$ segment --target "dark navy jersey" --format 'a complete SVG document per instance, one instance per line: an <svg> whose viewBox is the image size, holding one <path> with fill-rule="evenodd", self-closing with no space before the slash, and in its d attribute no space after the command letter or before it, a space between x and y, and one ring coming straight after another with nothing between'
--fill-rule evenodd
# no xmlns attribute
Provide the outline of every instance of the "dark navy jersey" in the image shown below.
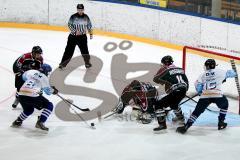
<svg viewBox="0 0 240 160"><path fill-rule="evenodd" d="M188 80L185 74L183 69L175 66L176 65L171 65L167 66L166 65L162 66L154 77L153 81L156 83L163 85L165 85L165 92L168 93L174 90L179 88L180 87L185 87L187 90L189 85Z"/></svg>

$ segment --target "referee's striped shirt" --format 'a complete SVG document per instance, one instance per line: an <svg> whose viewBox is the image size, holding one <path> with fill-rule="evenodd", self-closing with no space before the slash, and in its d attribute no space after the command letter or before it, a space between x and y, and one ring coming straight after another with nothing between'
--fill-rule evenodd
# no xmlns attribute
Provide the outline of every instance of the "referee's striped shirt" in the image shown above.
<svg viewBox="0 0 240 160"><path fill-rule="evenodd" d="M68 22L68 26L70 30L72 35L76 35L76 31L80 31L81 36L82 35L87 33L87 30L89 34L92 34L92 25L90 19L87 14L79 15L78 13L74 13L76 14L73 14L70 18Z"/></svg>

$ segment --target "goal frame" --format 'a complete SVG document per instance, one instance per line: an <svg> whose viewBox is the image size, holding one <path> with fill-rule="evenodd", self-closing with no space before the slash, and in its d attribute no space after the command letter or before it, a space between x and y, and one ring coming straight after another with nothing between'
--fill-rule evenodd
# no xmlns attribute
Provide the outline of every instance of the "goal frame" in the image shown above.
<svg viewBox="0 0 240 160"><path fill-rule="evenodd" d="M203 52L208 53L212 55L228 58L231 60L236 60L240 61L240 57L233 56L222 53L220 53L213 51L208 50L194 47L189 46L185 46L183 47L182 62L182 67L184 71L186 70L186 66L187 50L190 49L188 50ZM238 76L234 79L238 79L236 81L236 88L238 91L238 99L239 107L238 105L239 109L239 116L240 114L240 94L239 94L240 92L238 87L237 86L239 85L239 81Z"/></svg>

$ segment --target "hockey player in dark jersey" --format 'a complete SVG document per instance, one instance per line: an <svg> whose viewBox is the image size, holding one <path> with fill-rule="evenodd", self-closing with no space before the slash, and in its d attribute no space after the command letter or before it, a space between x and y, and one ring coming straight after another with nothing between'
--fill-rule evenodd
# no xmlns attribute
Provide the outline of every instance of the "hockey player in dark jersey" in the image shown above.
<svg viewBox="0 0 240 160"><path fill-rule="evenodd" d="M140 107L141 114L142 113L147 113L151 115L154 115L155 109L154 111L154 106L156 102L158 97L158 93L156 88L152 85L149 83L141 82L137 80L133 80L130 84L125 87L122 93L116 108L114 108L113 112L120 114L124 111L124 109L130 102L130 100L133 100L136 106ZM140 117L138 117L142 119L138 119L143 122L141 123L150 123L151 119L144 119L144 117Z"/></svg>
<svg viewBox="0 0 240 160"><path fill-rule="evenodd" d="M165 91L167 95L158 101L156 102L155 109L156 116L158 121L159 127L155 128L154 127L154 131L162 130L167 128L166 123L166 114L164 110L164 108L170 107L172 109L176 116L173 120L173 121L177 122L184 123L184 117L181 109L179 105L181 101L185 96L188 89L188 80L182 68L177 67L173 64L173 60L171 56L166 56L161 59L162 66L154 77L153 81L158 84L165 85Z"/></svg>
<svg viewBox="0 0 240 160"><path fill-rule="evenodd" d="M35 46L31 49L33 50L29 53L26 53L16 59L13 65L13 71L15 75L15 88L17 89L17 93L21 87L22 86L24 82L21 77L24 72L30 68L39 69L43 63L42 52L42 50L40 46ZM17 94L16 93L16 98L13 104L12 105L13 108L16 108L18 103L19 103L17 96Z"/></svg>

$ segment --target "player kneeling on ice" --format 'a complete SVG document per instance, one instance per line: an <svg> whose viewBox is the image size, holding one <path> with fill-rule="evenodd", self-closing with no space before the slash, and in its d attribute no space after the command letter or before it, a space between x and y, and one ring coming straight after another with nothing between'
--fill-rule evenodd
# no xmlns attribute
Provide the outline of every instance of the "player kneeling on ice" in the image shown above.
<svg viewBox="0 0 240 160"><path fill-rule="evenodd" d="M124 89L119 100L119 102L115 109L112 111L119 114L121 114L126 106L129 105L130 100L133 99L134 103L138 106L139 106L142 114L139 115L138 118L142 123L146 124L151 122L154 117L157 117L159 125L163 126L164 129L166 129L166 123L165 118L169 110L166 108L162 108L160 107L162 106L157 106L159 100L158 99L158 94L157 90L154 86L149 83L140 82L136 80L134 80ZM161 108L161 109L161 113L160 110L155 110L155 108ZM164 119L164 122L162 122L162 119Z"/></svg>
<svg viewBox="0 0 240 160"><path fill-rule="evenodd" d="M145 124L150 123L154 117L154 106L158 96L158 93L155 87L149 83L140 82L137 80L133 80L130 84L125 87L122 93L116 108L113 109L113 112L120 114L124 111L124 108L128 105L129 105L130 100L133 100L136 106L140 107L139 112L139 113L137 116L137 120L138 120Z"/></svg>
<svg viewBox="0 0 240 160"><path fill-rule="evenodd" d="M228 78L232 78L236 76L237 75L235 71L233 70L228 70L226 71L218 69L215 69L216 65L216 63L214 59L207 59L205 63L205 72L201 74L195 83L195 87L200 96L200 98L195 109L192 113L190 117L185 125L181 127L178 127L176 131L183 134L189 129L196 120L205 110L211 103L215 103L220 109L220 112L218 118L218 130L225 129L227 125L228 124L224 122L225 118L228 108L228 102L227 98L223 94L221 88L222 83Z"/></svg>
<svg viewBox="0 0 240 160"><path fill-rule="evenodd" d="M42 96L42 91L48 95L54 94L58 94L58 90L54 87L50 87L49 82L48 75L52 70L51 66L47 64L43 64L39 70L36 70L32 69L27 71L22 75L22 79L25 81L19 91L19 101L22 106L23 110L23 111L18 117L12 124L12 127L19 127L21 126L23 121L34 112L34 108L38 109L39 110L43 109L42 113L41 114L38 118L37 122L35 126L37 128L48 131L48 129L44 124L51 113L53 109L53 104L46 99L46 98Z"/></svg>

